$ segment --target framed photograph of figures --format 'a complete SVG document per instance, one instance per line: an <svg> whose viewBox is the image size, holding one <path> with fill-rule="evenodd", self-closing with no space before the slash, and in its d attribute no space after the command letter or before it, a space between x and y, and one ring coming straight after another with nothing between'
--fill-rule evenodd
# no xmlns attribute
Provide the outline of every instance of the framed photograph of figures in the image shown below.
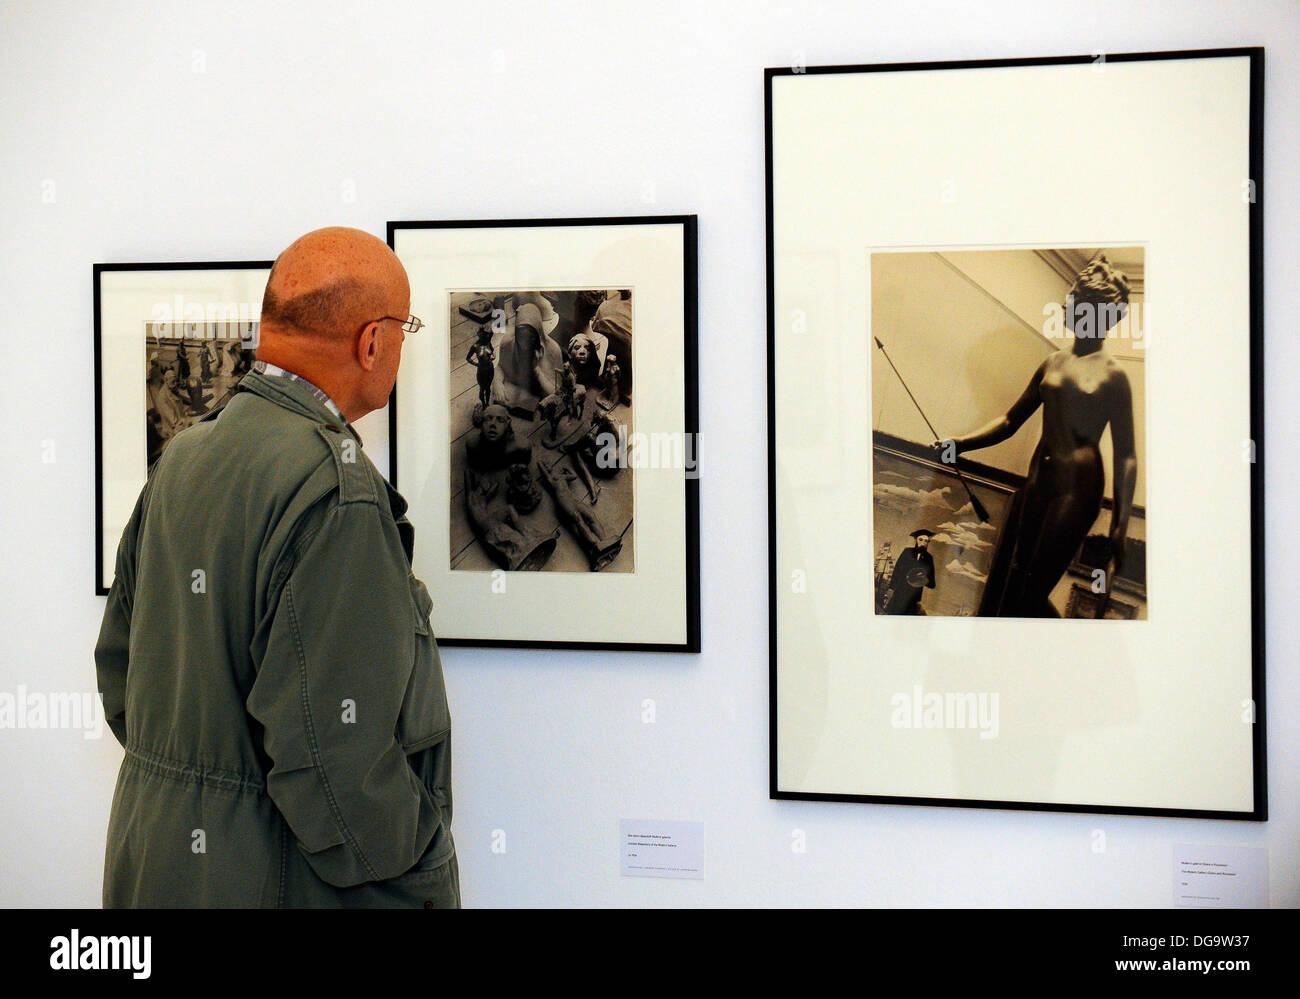
<svg viewBox="0 0 1300 999"><path fill-rule="evenodd" d="M271 265L270 261L179 263L106 263L93 265L96 426L96 593L106 595L112 584L117 545L149 470L175 435L225 403L254 359L262 296Z"/></svg>
<svg viewBox="0 0 1300 999"><path fill-rule="evenodd" d="M390 478L407 499L417 536L415 571L439 597L433 611L434 630L443 644L699 651L695 233L694 216L389 223L388 235L412 282L412 310L427 326L406 341L390 416Z"/></svg>
<svg viewBox="0 0 1300 999"><path fill-rule="evenodd" d="M1252 819L1266 819L1263 662L1262 49L1240 49L947 63L769 69L766 74L769 392L770 795L777 798Z"/></svg>

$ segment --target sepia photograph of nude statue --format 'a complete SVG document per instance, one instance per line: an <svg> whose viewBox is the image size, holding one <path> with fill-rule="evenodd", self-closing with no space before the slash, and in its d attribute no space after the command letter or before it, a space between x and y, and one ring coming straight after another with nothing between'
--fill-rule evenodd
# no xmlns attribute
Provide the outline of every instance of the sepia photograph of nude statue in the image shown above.
<svg viewBox="0 0 1300 999"><path fill-rule="evenodd" d="M871 265L872 367L875 517L878 586L918 531L927 531L933 579L916 592L896 584L885 602L878 591L876 613L894 613L1044 618L1146 619L1145 397L1144 250L1140 245L1078 248L873 253ZM1010 489L1009 510L999 494ZM904 484L899 457L907 458Z"/></svg>

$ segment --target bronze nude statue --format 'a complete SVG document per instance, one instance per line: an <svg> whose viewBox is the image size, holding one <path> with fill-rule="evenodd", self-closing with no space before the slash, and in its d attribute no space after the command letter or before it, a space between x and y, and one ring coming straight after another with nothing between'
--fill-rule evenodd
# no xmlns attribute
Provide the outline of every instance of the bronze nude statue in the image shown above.
<svg viewBox="0 0 1300 999"><path fill-rule="evenodd" d="M992 446L1012 437L1039 407L1043 408L1042 435L1030 462L1019 519L1008 532L1013 548L1009 578L998 615L1008 617L1060 617L1049 598L1099 514L1106 482L1099 441L1109 425L1113 444L1113 509L1109 538L1113 565L1106 582L1124 566L1125 543L1137 478L1132 391L1126 374L1104 348L1107 332L1127 314L1129 280L1102 255L1091 261L1077 276L1065 302L1065 320L1074 335L1072 346L1049 355L1034 372L1021 395L1004 415L953 443L957 455ZM943 452L946 443L936 440L933 446Z"/></svg>
<svg viewBox="0 0 1300 999"><path fill-rule="evenodd" d="M490 326L485 325L481 329L466 355L466 362L475 366L480 406L487 407L491 402L491 391L495 376L495 351L491 345L492 331Z"/></svg>

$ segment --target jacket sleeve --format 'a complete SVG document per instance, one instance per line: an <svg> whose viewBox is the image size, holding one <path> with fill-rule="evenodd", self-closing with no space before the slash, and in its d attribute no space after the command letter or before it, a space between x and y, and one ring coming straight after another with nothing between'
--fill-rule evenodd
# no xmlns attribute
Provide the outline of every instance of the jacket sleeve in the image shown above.
<svg viewBox="0 0 1300 999"><path fill-rule="evenodd" d="M120 744L126 746L126 689L129 659L130 626L135 584L135 550L140 520L148 489L147 485L140 495L119 543L116 556L114 581L109 592L94 654L98 687L107 724Z"/></svg>
<svg viewBox="0 0 1300 999"><path fill-rule="evenodd" d="M339 888L394 877L415 866L440 823L438 808L416 776L396 735L403 698L415 661L415 613L406 558L394 523L372 502L333 503L310 537L304 537L272 613L266 649L247 701L248 712L263 726L264 748L270 760L266 789L319 878Z"/></svg>

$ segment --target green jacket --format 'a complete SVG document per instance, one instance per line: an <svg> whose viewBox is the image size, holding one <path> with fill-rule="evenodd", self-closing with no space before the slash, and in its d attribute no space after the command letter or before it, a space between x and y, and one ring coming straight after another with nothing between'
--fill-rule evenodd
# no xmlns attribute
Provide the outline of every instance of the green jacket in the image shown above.
<svg viewBox="0 0 1300 999"><path fill-rule="evenodd" d="M251 371L230 403L174 438L149 476L121 540L95 658L108 725L126 750L110 814L103 892L104 906L309 906L314 907L459 906L459 887L451 832L450 721L438 651L429 627L430 595L409 569L414 536L404 501L367 459L354 432L299 382Z"/></svg>

